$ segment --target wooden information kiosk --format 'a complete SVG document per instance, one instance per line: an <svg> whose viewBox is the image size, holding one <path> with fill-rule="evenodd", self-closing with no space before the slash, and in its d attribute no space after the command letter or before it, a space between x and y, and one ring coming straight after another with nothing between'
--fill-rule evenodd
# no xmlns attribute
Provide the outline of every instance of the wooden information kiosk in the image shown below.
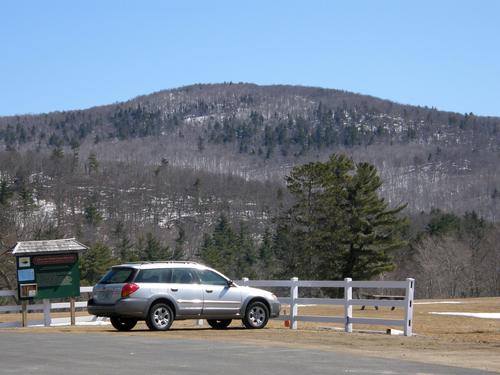
<svg viewBox="0 0 500 375"><path fill-rule="evenodd" d="M18 289L18 298L22 301L23 321L23 327L27 323L26 310L27 300L38 299L43 300L44 308L44 321L46 326L50 325L50 299L59 298L70 298L71 324L75 325L75 297L80 296L80 278L78 258L80 253L86 251L87 247L72 238L65 239L38 241L28 241L18 242L11 253L16 257Z"/></svg>

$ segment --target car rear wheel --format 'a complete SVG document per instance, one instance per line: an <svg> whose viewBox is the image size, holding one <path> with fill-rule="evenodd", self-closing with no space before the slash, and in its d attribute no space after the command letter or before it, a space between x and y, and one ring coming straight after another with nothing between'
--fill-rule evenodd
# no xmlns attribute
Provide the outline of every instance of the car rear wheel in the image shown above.
<svg viewBox="0 0 500 375"><path fill-rule="evenodd" d="M168 330L171 326L173 322L174 318L173 312L170 306L164 303L157 303L151 307L146 322L147 325L150 330L158 330L163 331Z"/></svg>
<svg viewBox="0 0 500 375"><path fill-rule="evenodd" d="M119 331L128 331L134 328L137 323L137 319L130 318L116 317L111 317L110 320L113 327Z"/></svg>
<svg viewBox="0 0 500 375"><path fill-rule="evenodd" d="M232 321L231 319L221 320L217 320L207 319L207 322L212 328L217 329L224 329L228 327Z"/></svg>
<svg viewBox="0 0 500 375"><path fill-rule="evenodd" d="M267 324L269 317L269 311L266 305L261 302L257 301L249 304L246 310L245 315L243 319L243 323L246 328L257 329L264 328Z"/></svg>

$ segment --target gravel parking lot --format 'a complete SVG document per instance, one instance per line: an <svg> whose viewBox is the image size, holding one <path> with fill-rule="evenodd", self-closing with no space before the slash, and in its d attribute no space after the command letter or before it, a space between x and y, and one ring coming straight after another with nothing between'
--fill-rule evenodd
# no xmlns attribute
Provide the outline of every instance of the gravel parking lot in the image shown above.
<svg viewBox="0 0 500 375"><path fill-rule="evenodd" d="M295 331L284 328L283 322L276 321L270 322L269 327L263 330L243 330L238 322L234 322L228 330L216 331L206 328L196 328L193 321L175 322L170 332L152 332L147 330L145 324L140 324L132 332L122 333L114 331L111 326L31 328L5 329L0 330L1 342L8 345L7 335L16 334L29 337L32 332L42 336L60 333L73 333L74 337L88 336L97 337L104 336L122 339L145 340L164 340L166 345L173 340L191 340L195 342L204 342L214 348L224 345L235 347L248 346L247 351L262 347L271 348L278 350L300 350L329 353L333 356L342 355L370 358L394 359L398 361L416 361L420 363L454 366L465 368L500 372L500 319L485 319L463 316L454 316L430 314L432 312L457 312L494 313L500 311L500 298L480 298L463 300L445 301L420 301L415 305L414 328L415 337L390 336L383 334L356 332L349 335L335 329L335 325L299 322L299 330ZM368 308L363 311L355 308L353 316L366 317L399 317L403 312L386 308L376 309ZM310 306L300 308L300 314L333 315L340 314L340 310L328 307ZM383 330L383 327L360 326L353 328L367 330ZM0 315L0 320L19 319L19 315Z"/></svg>
<svg viewBox="0 0 500 375"><path fill-rule="evenodd" d="M8 333L2 335L0 346L0 368L2 373L17 374L35 373L40 375L77 374L138 374L142 373L153 374L278 374L362 374L367 375L386 374L430 374L481 375L489 373L479 370L462 369L400 360L378 359L339 352L274 346L264 341L259 343L242 343L187 339L176 339L168 336L118 335L33 333L29 334Z"/></svg>

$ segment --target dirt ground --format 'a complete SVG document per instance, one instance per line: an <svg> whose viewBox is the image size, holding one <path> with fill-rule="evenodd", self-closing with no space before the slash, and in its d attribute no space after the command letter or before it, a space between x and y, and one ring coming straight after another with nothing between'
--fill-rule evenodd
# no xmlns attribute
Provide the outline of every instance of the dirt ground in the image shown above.
<svg viewBox="0 0 500 375"><path fill-rule="evenodd" d="M230 342L230 341L260 344L310 348L319 350L358 353L362 355L389 358L393 358L500 372L500 320L456 316L434 315L429 312L467 312L500 313L500 298L454 299L460 304L442 303L435 301L416 301L414 308L414 337L393 336L382 334L388 327L354 325L354 333L348 334L341 331L342 326L332 324L299 322L299 329L295 331L285 328L283 321L272 321L265 330L245 330L241 328L241 322L234 321L229 329L213 332L205 323L203 327L196 327L194 321L176 321L169 332L150 332L142 322L131 332L123 333L115 331L111 326L37 327L8 329L19 333L66 332L78 334L90 333L134 336L141 335L169 338L180 338ZM403 319L403 309L392 310L387 307L376 310L369 306L363 311L356 307L352 310L354 317L365 317ZM338 307L307 306L299 308L299 314L306 315L341 316L343 311ZM21 320L19 314L0 314L0 322ZM29 319L41 319L41 314L30 314ZM67 314L53 314L53 317L67 316ZM0 333L6 329L0 329Z"/></svg>

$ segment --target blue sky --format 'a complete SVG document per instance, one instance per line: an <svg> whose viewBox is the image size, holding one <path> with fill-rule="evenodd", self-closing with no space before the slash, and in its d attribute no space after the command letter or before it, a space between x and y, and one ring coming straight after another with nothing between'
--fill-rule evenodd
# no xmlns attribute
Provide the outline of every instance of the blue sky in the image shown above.
<svg viewBox="0 0 500 375"><path fill-rule="evenodd" d="M431 106L451 111L500 116L500 1L423 1L314 1L146 1L19 1L0 2L0 115L31 113L83 108L120 101L151 92L195 83L250 82L261 84L294 84L342 89L389 99L402 103Z"/></svg>

